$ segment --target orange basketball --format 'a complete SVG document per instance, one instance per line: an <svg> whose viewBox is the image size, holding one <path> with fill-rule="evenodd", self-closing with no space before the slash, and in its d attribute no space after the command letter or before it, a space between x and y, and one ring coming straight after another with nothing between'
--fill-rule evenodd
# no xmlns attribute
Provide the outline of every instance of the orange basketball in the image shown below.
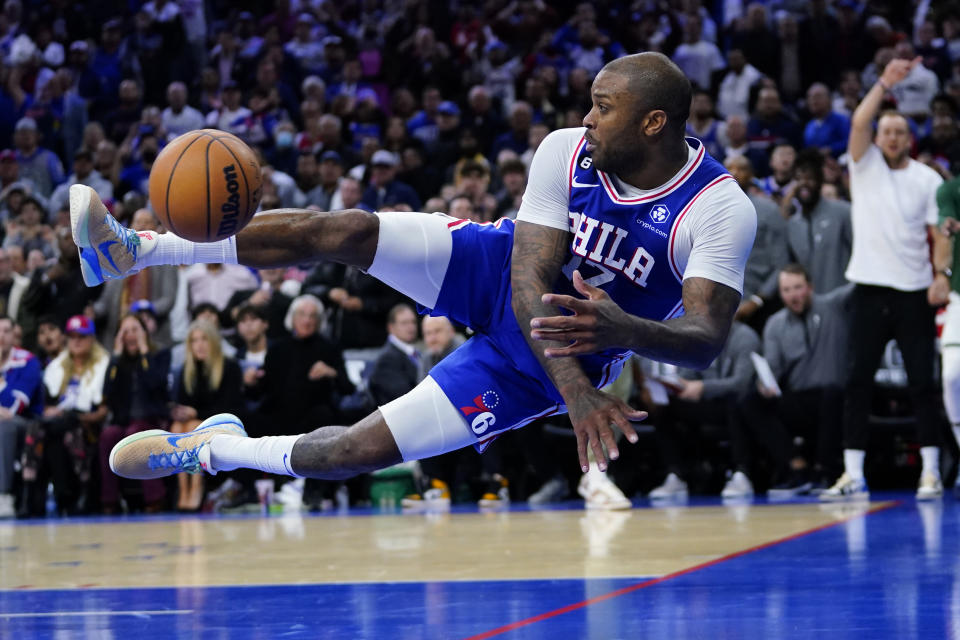
<svg viewBox="0 0 960 640"><path fill-rule="evenodd" d="M221 240L237 233L248 224L257 209L262 193L262 179L259 163L250 148L236 136L219 130L203 129L188 132L168 143L155 160L149 177L149 195L151 204L159 219L169 231L183 238L198 242L211 242Z"/></svg>

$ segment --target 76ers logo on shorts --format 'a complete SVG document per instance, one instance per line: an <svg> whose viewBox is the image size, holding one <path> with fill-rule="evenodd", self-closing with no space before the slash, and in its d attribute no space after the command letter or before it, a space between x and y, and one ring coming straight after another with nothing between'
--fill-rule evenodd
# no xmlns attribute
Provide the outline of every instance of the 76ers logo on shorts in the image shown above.
<svg viewBox="0 0 960 640"><path fill-rule="evenodd" d="M495 391L489 390L474 398L474 406L460 407L461 411L471 423L471 429L477 435L481 435L488 431L496 422L496 418L492 411L495 408L499 405L499 398Z"/></svg>
<svg viewBox="0 0 960 640"><path fill-rule="evenodd" d="M666 206L661 204L662 205L655 205L650 211L649 215L654 222L659 224L664 222L670 217L670 211Z"/></svg>

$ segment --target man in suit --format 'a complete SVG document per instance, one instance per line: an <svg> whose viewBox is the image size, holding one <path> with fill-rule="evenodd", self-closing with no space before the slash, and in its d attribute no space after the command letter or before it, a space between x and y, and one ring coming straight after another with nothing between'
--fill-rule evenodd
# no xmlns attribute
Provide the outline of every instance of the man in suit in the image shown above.
<svg viewBox="0 0 960 640"><path fill-rule="evenodd" d="M398 304L389 311L387 324L388 338L374 365L369 381L370 392L377 405L381 406L412 390L420 379L420 369L421 355L414 344L417 338L418 326L416 314L410 306L405 304Z"/></svg>
<svg viewBox="0 0 960 640"><path fill-rule="evenodd" d="M696 457L696 439L689 438L688 431L706 422L726 427L730 440L733 471L721 494L725 498L741 498L754 495L754 488L750 476L757 472L752 444L758 443L769 457L774 474L772 483L781 495L793 494L799 491L799 479L791 477L790 468L791 444L785 427L778 421L770 405L762 400L755 384L755 372L750 353L761 351L761 339L755 331L743 323L734 322L727 343L712 364L702 372L680 369L679 377L666 384L674 393L664 417L656 422L656 434L668 472L667 480L649 495L653 498L672 498L685 496L688 488L684 479L686 469Z"/></svg>

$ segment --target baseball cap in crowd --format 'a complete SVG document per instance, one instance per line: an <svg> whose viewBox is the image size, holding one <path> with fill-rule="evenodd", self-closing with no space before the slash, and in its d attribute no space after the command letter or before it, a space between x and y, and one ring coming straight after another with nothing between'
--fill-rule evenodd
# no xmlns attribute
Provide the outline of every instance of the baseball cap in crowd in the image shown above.
<svg viewBox="0 0 960 640"><path fill-rule="evenodd" d="M93 156L92 152L84 148L82 148L77 150L74 154L73 159L74 161L81 160L85 160L89 162L93 162ZM0 160L2 160L2 156L0 156Z"/></svg>
<svg viewBox="0 0 960 640"><path fill-rule="evenodd" d="M297 18L297 22L300 23L312 25L316 22L314 17L311 13L307 12L302 12Z"/></svg>
<svg viewBox="0 0 960 640"><path fill-rule="evenodd" d="M397 165L398 163L396 156L389 151L381 149L374 153L371 160L371 165L376 166L388 166L393 167Z"/></svg>
<svg viewBox="0 0 960 640"><path fill-rule="evenodd" d="M342 165L343 161L341 155L336 151L332 150L328 150L323 152L320 158L320 162L330 161Z"/></svg>
<svg viewBox="0 0 960 640"><path fill-rule="evenodd" d="M143 311L147 311L156 317L156 310L152 302L146 299L141 299L133 302L130 307L130 313L136 314Z"/></svg>
<svg viewBox="0 0 960 640"><path fill-rule="evenodd" d="M342 39L338 36L334 35L330 35L325 37L321 40L321 44L323 47L332 46L340 46L342 43Z"/></svg>
<svg viewBox="0 0 960 640"><path fill-rule="evenodd" d="M355 98L357 102L362 102L366 100L370 100L377 104L379 100L376 91L368 87L364 87L357 90Z"/></svg>
<svg viewBox="0 0 960 640"><path fill-rule="evenodd" d="M238 92L240 89L240 87L236 80L230 79L225 82L223 86L223 91L237 90Z"/></svg>
<svg viewBox="0 0 960 640"><path fill-rule="evenodd" d="M69 47L70 51L78 51L89 52L89 46L87 42L83 40L76 40L71 43Z"/></svg>
<svg viewBox="0 0 960 640"><path fill-rule="evenodd" d="M102 29L105 30L121 30L123 26L123 21L120 17L116 17L109 20L104 23Z"/></svg>
<svg viewBox="0 0 960 640"><path fill-rule="evenodd" d="M65 326L65 333L69 334L82 335L86 336L95 334L95 328L94 323L89 317L82 315L76 315L69 318Z"/></svg>
<svg viewBox="0 0 960 640"><path fill-rule="evenodd" d="M14 151L10 149L3 149L0 153L0 162L8 161L15 162L16 160L16 155Z"/></svg>
<svg viewBox="0 0 960 640"><path fill-rule="evenodd" d="M23 117L18 120L15 125L15 131L28 130L37 130L37 125L36 121L32 118L28 117Z"/></svg>
<svg viewBox="0 0 960 640"><path fill-rule="evenodd" d="M440 114L447 115L456 116L460 115L460 110L456 103L449 101L442 101L437 108L437 112Z"/></svg>

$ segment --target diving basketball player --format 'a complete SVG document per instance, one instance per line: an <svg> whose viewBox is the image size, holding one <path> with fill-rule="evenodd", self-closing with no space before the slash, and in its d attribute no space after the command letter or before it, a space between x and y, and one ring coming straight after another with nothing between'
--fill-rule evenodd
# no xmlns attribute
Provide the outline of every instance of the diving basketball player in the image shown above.
<svg viewBox="0 0 960 640"><path fill-rule="evenodd" d="M170 235L139 234L121 227L107 212L94 192L81 184L70 187L71 219L86 283L92 286L156 264L236 263L263 268L332 260L359 267L415 300L423 308L473 328L477 334L437 366L415 389L352 426L327 426L303 435L248 438L236 416L214 415L188 434L146 431L121 441L110 454L111 469L128 478L154 478L184 471L213 473L244 467L293 476L337 479L475 444L481 451L496 435L545 416L567 412L575 430L581 466L586 473L590 446L602 469L619 454L610 425L617 425L632 443L638 439L629 422L646 416L598 389L616 377L630 353L689 367L705 368L722 348L741 296L744 266L755 236L755 209L734 180L697 140L684 137L692 86L677 66L660 53L643 53L611 61L596 77L592 87L593 106L580 127L551 133L536 151L518 219L481 224L428 213L281 210L258 215L240 234L218 243L196 244Z"/></svg>

